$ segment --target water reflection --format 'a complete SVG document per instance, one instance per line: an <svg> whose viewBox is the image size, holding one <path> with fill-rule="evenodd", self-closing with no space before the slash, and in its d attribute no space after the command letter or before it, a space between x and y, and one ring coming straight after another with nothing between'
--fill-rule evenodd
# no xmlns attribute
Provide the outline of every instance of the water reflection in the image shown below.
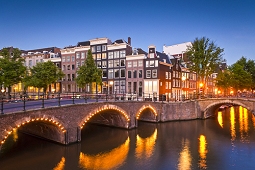
<svg viewBox="0 0 255 170"><path fill-rule="evenodd" d="M138 135L137 134L136 141L136 150L135 148L136 157L140 159L145 157L146 158L148 159L149 158L152 156L154 149L157 137L157 129L155 129L154 133L149 137L146 138L142 138Z"/></svg>
<svg viewBox="0 0 255 170"><path fill-rule="evenodd" d="M79 166L85 169L115 169L117 168L125 162L129 150L129 146L130 140L128 137L124 144L108 152L98 154L94 155L85 154L81 152L80 155L79 160Z"/></svg>
<svg viewBox="0 0 255 170"><path fill-rule="evenodd" d="M191 169L192 161L192 157L190 151L190 143L188 139L183 139L182 142L182 150L181 150L178 162L179 162L178 165L178 169L181 170L189 170Z"/></svg>
<svg viewBox="0 0 255 170"><path fill-rule="evenodd" d="M219 110L217 118L219 124L223 129L223 121L222 112L220 111Z"/></svg>
<svg viewBox="0 0 255 170"><path fill-rule="evenodd" d="M207 168L206 161L206 157L208 152L207 148L207 144L206 139L204 135L200 135L199 140L199 156L200 154L199 166L201 169L205 169Z"/></svg>
<svg viewBox="0 0 255 170"><path fill-rule="evenodd" d="M66 158L62 157L60 162L59 162L55 168L52 169L54 170L64 170L65 166L65 159Z"/></svg>
<svg viewBox="0 0 255 170"><path fill-rule="evenodd" d="M231 139L233 142L236 138L236 134L235 125L236 124L235 119L235 112L234 107L230 107L230 127Z"/></svg>

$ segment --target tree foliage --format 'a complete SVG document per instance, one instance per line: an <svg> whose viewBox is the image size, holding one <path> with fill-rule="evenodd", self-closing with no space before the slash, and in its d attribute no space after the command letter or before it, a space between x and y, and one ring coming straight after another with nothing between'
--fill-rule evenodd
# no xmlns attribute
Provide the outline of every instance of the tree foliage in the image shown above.
<svg viewBox="0 0 255 170"><path fill-rule="evenodd" d="M231 76L231 72L229 70L225 70L222 72L218 73L216 80L216 85L217 87L222 89L224 90L224 94L228 93L227 92L227 88L228 90L232 85L230 80L232 79Z"/></svg>
<svg viewBox="0 0 255 170"><path fill-rule="evenodd" d="M64 77L64 73L52 62L50 61L46 61L48 62L42 62L38 63L33 67L30 69L28 74L25 78L24 85L25 83L25 87L32 86L39 88L43 88L44 92L46 92L46 90L49 85L53 83L55 83L60 79Z"/></svg>
<svg viewBox="0 0 255 170"><path fill-rule="evenodd" d="M78 86L82 88L86 87L86 84L90 84L94 82L101 86L102 82L102 70L98 68L97 67L94 60L92 56L91 50L89 50L88 53L87 58L84 65L80 66L78 71L77 72L77 76L75 80Z"/></svg>
<svg viewBox="0 0 255 170"><path fill-rule="evenodd" d="M215 43L208 38L204 37L200 38L197 38L193 41L191 46L188 46L186 53L190 62L189 66L188 66L190 70L196 72L198 77L198 81L203 82L205 82L211 74L215 72L217 66L224 61L222 57L224 49L221 48L216 46Z"/></svg>
<svg viewBox="0 0 255 170"><path fill-rule="evenodd" d="M26 68L23 63L24 63L24 59L21 56L21 51L17 48L10 49L6 48L3 48L0 53L1 58L0 59L0 82L2 86L2 87L6 88L6 86L9 90L8 92L10 92L10 88L12 86L20 82L21 82L25 75L26 69Z"/></svg>

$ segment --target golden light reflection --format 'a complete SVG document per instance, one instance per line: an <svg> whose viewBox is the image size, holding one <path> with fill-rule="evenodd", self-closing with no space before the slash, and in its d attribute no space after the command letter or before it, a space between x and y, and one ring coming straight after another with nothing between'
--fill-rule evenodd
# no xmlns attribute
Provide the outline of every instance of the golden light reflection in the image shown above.
<svg viewBox="0 0 255 170"><path fill-rule="evenodd" d="M54 170L64 170L65 164L65 159L63 156L60 162L59 162L55 168L52 169Z"/></svg>
<svg viewBox="0 0 255 170"><path fill-rule="evenodd" d="M206 169L207 165L206 164L206 156L208 152L208 151L206 147L207 144L206 139L204 135L200 135L199 140L199 156L200 154L199 167L202 169Z"/></svg>
<svg viewBox="0 0 255 170"><path fill-rule="evenodd" d="M241 141L245 141L245 140L248 136L247 137L248 129L249 129L248 126L248 113L247 109L242 107L241 105L239 108L239 118L240 130L239 128L240 133Z"/></svg>
<svg viewBox="0 0 255 170"><path fill-rule="evenodd" d="M80 167L84 168L85 169L115 169L122 165L125 160L126 160L129 149L129 146L130 140L128 137L127 139L124 144L123 144L117 148L114 149L106 153L102 153L95 155L90 155L80 152L79 163Z"/></svg>
<svg viewBox="0 0 255 170"><path fill-rule="evenodd" d="M252 114L252 117L253 127L255 127L255 115Z"/></svg>
<svg viewBox="0 0 255 170"><path fill-rule="evenodd" d="M13 128L13 141L15 141L15 143L18 139L18 135L16 127L14 130Z"/></svg>
<svg viewBox="0 0 255 170"><path fill-rule="evenodd" d="M222 112L220 111L219 110L217 119L219 124L223 129L223 121Z"/></svg>
<svg viewBox="0 0 255 170"><path fill-rule="evenodd" d="M190 151L190 145L189 147L190 143L189 140L183 140L182 143L182 151L180 153L179 161L178 165L178 169L181 170L190 170L191 168L192 163L191 165L191 163L192 159Z"/></svg>
<svg viewBox="0 0 255 170"><path fill-rule="evenodd" d="M136 147L135 151L136 155L136 157L140 159L141 158L150 158L152 155L154 151L156 141L157 137L157 129L155 129L154 133L149 137L144 139L142 138L138 135L137 136Z"/></svg>
<svg viewBox="0 0 255 170"><path fill-rule="evenodd" d="M232 141L235 140L236 136L235 125L236 121L235 123L235 114L234 107L230 107L230 124L231 138Z"/></svg>

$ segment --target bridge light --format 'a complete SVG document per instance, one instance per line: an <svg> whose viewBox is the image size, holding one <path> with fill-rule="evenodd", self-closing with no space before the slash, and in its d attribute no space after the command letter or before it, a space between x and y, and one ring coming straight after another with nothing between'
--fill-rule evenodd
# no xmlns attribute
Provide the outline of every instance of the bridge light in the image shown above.
<svg viewBox="0 0 255 170"><path fill-rule="evenodd" d="M3 144L4 142L5 141L0 142Z"/></svg>

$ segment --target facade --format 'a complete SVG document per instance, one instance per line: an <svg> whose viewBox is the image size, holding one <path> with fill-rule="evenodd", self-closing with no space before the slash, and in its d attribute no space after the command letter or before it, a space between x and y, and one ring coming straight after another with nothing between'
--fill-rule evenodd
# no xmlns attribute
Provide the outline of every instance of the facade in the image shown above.
<svg viewBox="0 0 255 170"><path fill-rule="evenodd" d="M166 95L169 99L169 96L171 96L172 90L171 92L172 82L171 75L172 65L170 61L168 56L166 54L156 51L156 46L152 45L148 47L148 53L147 57L144 61L144 73L145 71L144 79L144 97L147 98L151 98L152 95L154 99L158 97L159 97L159 100L166 100Z"/></svg>
<svg viewBox="0 0 255 170"><path fill-rule="evenodd" d="M138 96L138 98L141 98L143 96L144 88L143 86L144 82L144 66L145 62L144 61L147 57L147 53L141 49L139 48L135 48L132 53L132 55L127 55L126 58L126 94L127 92L130 96L130 97L134 96Z"/></svg>

